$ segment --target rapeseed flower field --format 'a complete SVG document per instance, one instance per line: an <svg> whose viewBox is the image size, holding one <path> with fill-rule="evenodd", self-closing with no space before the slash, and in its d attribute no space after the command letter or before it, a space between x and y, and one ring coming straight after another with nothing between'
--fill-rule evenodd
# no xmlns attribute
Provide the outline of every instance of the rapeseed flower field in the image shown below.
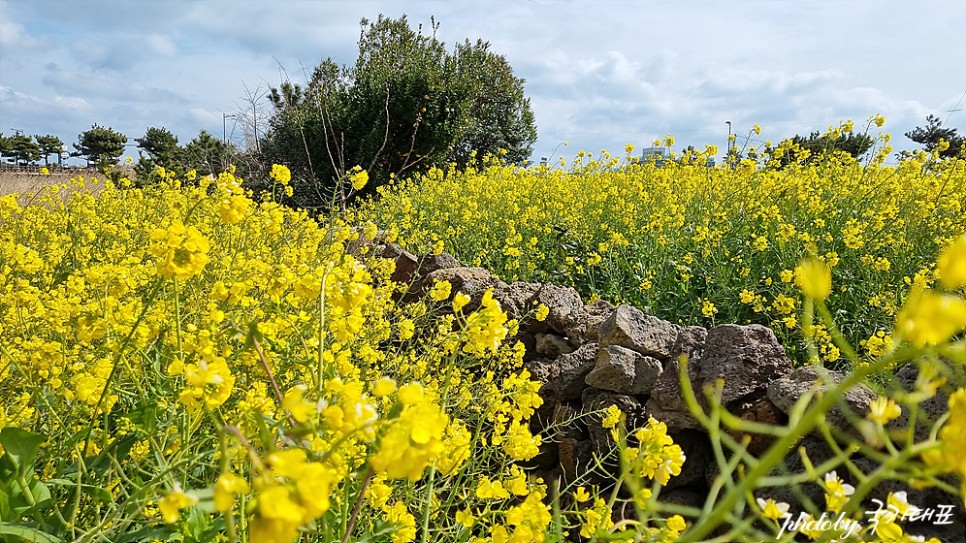
<svg viewBox="0 0 966 543"><path fill-rule="evenodd" d="M920 396L882 397L870 414L866 435L882 462L881 476L907 477L963 495L966 388L950 396L949 415L924 442L887 433L884 426L939 386L946 364L964 364L966 245L963 234L964 162L904 163L896 168L840 160L776 171L740 164L733 170L676 163L665 167L583 156L566 169L522 169L493 162L464 173L430 171L419 181L386 191L372 206L319 221L245 189L233 171L202 178L159 172L159 185L133 189L127 179L82 179L50 187L24 207L16 194L0 198L0 539L7 541L158 541L282 543L297 541L375 541L546 542L567 540L698 541L721 529L731 541L751 532L792 540L779 522L789 505L754 498L753 492L774 466L786 445L810 430L844 391L903 360L925 361ZM410 247L452 251L465 262L489 266L502 276L575 284L588 294L634 303L667 318L695 323L763 320L810 346L813 361L835 362L848 348L843 336L863 338L863 354L852 375L778 431L784 441L745 468L721 464L729 480L700 512L661 503L661 490L687 460L662 423L651 418L642 428L627 428L619 408L598 414L614 438L623 473L611 487L543 480L530 467L548 436L534 432L529 422L541 406L540 385L523 366L524 344L511 341L521 323L510 318L488 291L470 311L469 298L441 281L413 303L397 303L400 287L390 279L395 263L369 254L378 230ZM808 474L825 489L828 511L847 511L850 497L863 491L826 471ZM905 540L902 524L892 517L877 524L892 540ZM276 165L271 176L281 192L292 182L287 168ZM369 178L361 168L345 178L358 190ZM711 427L724 415L716 408L699 418ZM527 319L544 319L546 307L534 307Z"/></svg>
<svg viewBox="0 0 966 543"><path fill-rule="evenodd" d="M846 366L850 362L821 323L804 330L800 292L796 286L795 263L812 254L829 265L838 282L827 303L844 335L858 348L862 363L881 355L894 341L889 333L905 294L912 288L928 287L936 281L934 263L941 248L966 231L966 172L961 161L935 162L923 153L894 167L881 164L888 154L887 137L882 135L868 165L844 153L806 163L807 152L785 142L766 160L745 159L725 168L706 168L707 152L687 154L660 166L631 155L616 157L580 152L572 162L524 169L487 159L466 172L431 170L420 178L382 190L382 197L362 209L361 216L397 233L402 243L417 252L430 250L440 244L464 263L485 267L503 279L574 285L586 299L601 298L617 303L630 303L655 316L683 324L758 323L770 326L799 361L806 362L805 339L815 340L823 363Z"/></svg>

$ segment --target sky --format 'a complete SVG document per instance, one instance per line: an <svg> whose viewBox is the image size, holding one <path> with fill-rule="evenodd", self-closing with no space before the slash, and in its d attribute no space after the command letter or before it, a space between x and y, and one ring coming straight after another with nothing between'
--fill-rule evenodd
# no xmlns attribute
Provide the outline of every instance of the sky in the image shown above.
<svg viewBox="0 0 966 543"><path fill-rule="evenodd" d="M166 127L184 144L203 130L243 145L253 123L241 115L255 99L258 127L271 111L264 92L286 80L298 83L327 56L342 64L355 63L360 19L407 15L411 25L429 26L431 16L439 25L437 35L450 48L467 38L489 41L492 51L505 56L517 76L524 78L539 134L531 160L570 158L580 150L621 154L628 143L640 149L668 134L676 136L675 149L713 144L725 150L730 121L739 145L778 141L852 119L862 131L868 116L881 113L888 121L880 131L892 132L895 151L917 147L903 135L933 115L966 134L966 2L959 0L851 0L613 1L519 0L511 1L241 0L0 0L0 133L55 134L71 149L79 134L96 124L113 128L129 137L128 155L138 156L134 141L150 127ZM762 127L761 135L748 134L755 122Z"/></svg>

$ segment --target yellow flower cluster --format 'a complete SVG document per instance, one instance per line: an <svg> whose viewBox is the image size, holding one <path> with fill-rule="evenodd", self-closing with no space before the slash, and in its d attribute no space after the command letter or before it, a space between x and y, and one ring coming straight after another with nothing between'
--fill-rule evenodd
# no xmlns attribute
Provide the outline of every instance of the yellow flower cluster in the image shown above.
<svg viewBox="0 0 966 543"><path fill-rule="evenodd" d="M66 462L105 453L119 460L102 470L85 472L83 486L102 490L52 502L70 518L66 541L92 529L108 538L122 538L130 530L163 520L172 534L186 534L220 515L216 538L287 543L306 532L332 528L328 515L360 508L356 531L369 530L373 522L391 524L394 542L413 540L424 501L412 501L412 486L435 479L426 501L435 519L465 490L457 484L487 472L509 491L505 499L474 498L465 508L483 507L487 521L473 526L519 540L547 531L548 493L515 463L536 456L543 439L529 431L529 419L540 405L539 385L522 369L523 344L504 344L516 327L489 292L476 310L467 312L468 297L443 283L426 299L398 306L398 286L390 280L394 262L370 256L357 242L375 238L375 225L336 219L325 225L264 198L259 202L230 171L186 187L167 171L159 183L149 188L116 188L110 181L80 180L48 188L25 207L15 195L0 197L0 393L8 399L0 409L0 427L45 428L43 478L57 479ZM127 504L116 512L128 521L105 522L102 491ZM431 302L452 297L457 314L441 317L430 310ZM292 174L277 166L271 176L283 186ZM146 517L129 523L131 507L142 507ZM354 172L357 186L366 175Z"/></svg>
<svg viewBox="0 0 966 543"><path fill-rule="evenodd" d="M300 527L328 510L330 503L330 494L342 475L339 470L319 462L310 461L303 449L294 448L275 451L267 457L267 469L256 477L254 486L257 494L255 512L251 519L250 540L271 543L288 543L294 540Z"/></svg>
<svg viewBox="0 0 966 543"><path fill-rule="evenodd" d="M671 437L667 435L667 429L666 424L651 417L645 427L637 429L632 434L639 444L638 447L628 447L623 450L623 460L629 467L630 472L640 477L652 479L663 485L667 484L671 476L679 475L683 464L686 458L680 446L674 443Z"/></svg>
<svg viewBox="0 0 966 543"><path fill-rule="evenodd" d="M526 169L492 160L465 171L431 169L417 180L380 188L381 197L364 205L361 216L399 232L399 240L417 252L426 252L442 241L464 263L486 267L504 280L534 281L573 285L584 296L634 304L674 323L753 322L772 326L780 340L796 353L804 353L802 306L790 303L805 294L826 301L832 313L842 309L840 327L853 344L893 325L899 301L913 283L929 286L943 274L925 265L951 240L966 233L966 161L954 160L925 164L910 160L893 167L880 162L889 137L883 133L868 164L840 154L810 164L794 163L780 169L764 161L749 168L707 168L703 156L666 162L662 167L646 161L579 154L572 162ZM830 285L830 276L841 278L834 293ZM871 117L868 125L874 129L881 118ZM846 121L837 130L844 132L851 125ZM791 143L781 148L794 155ZM800 261L797 271L788 267Z"/></svg>

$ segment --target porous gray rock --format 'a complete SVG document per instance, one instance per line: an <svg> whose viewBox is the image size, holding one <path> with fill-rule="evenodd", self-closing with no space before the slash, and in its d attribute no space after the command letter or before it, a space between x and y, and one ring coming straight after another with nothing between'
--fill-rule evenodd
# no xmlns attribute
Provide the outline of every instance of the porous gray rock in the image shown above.
<svg viewBox="0 0 966 543"><path fill-rule="evenodd" d="M798 401L808 393L813 392L817 395L842 382L846 378L843 373L816 366L797 367L790 375L773 380L767 387L767 398L779 409L786 414L790 414ZM868 412L871 401L876 398L876 394L863 384L859 384L846 391L842 400L825 414L826 423L861 438L861 433L849 418L861 420ZM821 435L820 429L816 428L812 434ZM817 401L814 396L811 401Z"/></svg>
<svg viewBox="0 0 966 543"><path fill-rule="evenodd" d="M435 271L442 269L458 268L462 265L453 255L446 253L441 253L437 255L429 253L420 257L417 271L417 275L421 276L425 276Z"/></svg>
<svg viewBox="0 0 966 543"><path fill-rule="evenodd" d="M488 270L478 267L450 267L435 270L426 275L421 282L423 291L428 292L437 282L448 281L452 286L451 295L460 292L467 294L474 294L504 283L492 275ZM472 308L465 308L464 312L472 311Z"/></svg>
<svg viewBox="0 0 966 543"><path fill-rule="evenodd" d="M609 302L602 300L596 300L585 305L583 312L579 314L575 322L566 329L566 333L571 342L575 345L579 345L591 341L599 341L599 333L600 325L615 311L615 306Z"/></svg>
<svg viewBox="0 0 966 543"><path fill-rule="evenodd" d="M602 421L599 411L615 405L624 413L626 427L631 430L643 425L646 421L643 404L637 399L631 396L592 388L588 388L582 394L581 401L584 412L595 413L588 417L586 423L594 453L602 460L607 459L606 465L615 469L618 464L616 453L616 442L613 437L610 429L603 428Z"/></svg>
<svg viewBox="0 0 966 543"><path fill-rule="evenodd" d="M600 324L599 337L600 346L616 345L627 348L645 355L652 356L661 360L666 360L670 358L681 327L655 317L645 314L637 308L627 305L621 305L605 320Z"/></svg>
<svg viewBox="0 0 966 543"><path fill-rule="evenodd" d="M708 387L715 387L721 382L720 403L733 412L744 402L754 401L764 395L770 383L791 373L792 364L772 331L766 327L755 324L742 326L727 324L709 330L701 354L688 362L688 376L699 403L707 409L707 403L703 391ZM648 402L648 410L656 418L665 422L671 428L697 428L699 423L691 415L686 403L680 386L678 365L676 361L668 365L655 384Z"/></svg>
<svg viewBox="0 0 966 543"><path fill-rule="evenodd" d="M686 326L678 335L677 340L671 350L672 357L676 357L682 355L687 355L688 359L694 358L702 353L708 334L708 330L699 326Z"/></svg>
<svg viewBox="0 0 966 543"><path fill-rule="evenodd" d="M598 351L598 343L587 343L571 353L563 354L556 359L556 373L553 381L560 402L578 399L586 388L585 377L595 368Z"/></svg>
<svg viewBox="0 0 966 543"><path fill-rule="evenodd" d="M659 360L639 353L618 345L608 345L600 349L595 367L587 376L585 380L587 384L598 389L624 394L635 395L648 395L663 370L663 366Z"/></svg>
<svg viewBox="0 0 966 543"><path fill-rule="evenodd" d="M536 333L534 336L534 349L537 354L544 356L555 357L564 354L570 353L577 349L563 337L553 333Z"/></svg>
<svg viewBox="0 0 966 543"><path fill-rule="evenodd" d="M685 461L682 466L680 474L669 479L666 487L670 489L704 483L707 467L715 461L709 438L705 432L698 430L684 430L669 434L676 445L680 446L685 456Z"/></svg>
<svg viewBox="0 0 966 543"><path fill-rule="evenodd" d="M545 305L549 311L543 322L532 319L526 326L534 333L545 332L552 332L566 337L568 329L573 327L584 318L585 312L584 305L575 289L561 286L522 282L514 282L495 287L493 297L499 302L510 318L520 319L536 311L539 305Z"/></svg>
<svg viewBox="0 0 966 543"><path fill-rule="evenodd" d="M407 285L414 280L418 266L418 258L412 253L403 249L398 245L394 243L386 243L379 255L382 258L394 260L395 266L389 279L399 284Z"/></svg>
<svg viewBox="0 0 966 543"><path fill-rule="evenodd" d="M948 412L949 385L944 385L936 390L933 396L923 399L918 404L918 409L915 432L916 441L923 441L928 437L934 424ZM905 392L913 392L917 387L917 381L919 374L919 367L913 363L908 363L901 367L895 374L895 384ZM900 432L908 429L910 413L908 409L903 409L901 415L886 426L889 430Z"/></svg>

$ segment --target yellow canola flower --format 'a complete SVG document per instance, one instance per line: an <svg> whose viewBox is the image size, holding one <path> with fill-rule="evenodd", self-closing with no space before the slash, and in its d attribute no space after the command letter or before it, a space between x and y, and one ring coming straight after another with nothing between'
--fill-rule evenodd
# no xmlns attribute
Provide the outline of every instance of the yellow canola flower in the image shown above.
<svg viewBox="0 0 966 543"><path fill-rule="evenodd" d="M789 504L784 502L777 502L771 498L766 499L756 498L757 505L765 517L770 519L777 520L788 516Z"/></svg>
<svg viewBox="0 0 966 543"><path fill-rule="evenodd" d="M356 165L351 171L354 172L349 177L353 189L360 190L368 183L369 175L367 171Z"/></svg>
<svg viewBox="0 0 966 543"><path fill-rule="evenodd" d="M388 422L388 428L380 439L378 451L371 456L371 465L375 470L386 474L388 478L395 479L406 478L414 482L422 477L424 469L437 458L446 449L443 442L445 430L449 424L449 416L437 405L427 399L416 404L406 405L398 417ZM398 393L403 394L403 386Z"/></svg>
<svg viewBox="0 0 966 543"><path fill-rule="evenodd" d="M812 257L800 261L794 272L795 279L795 283L803 292L808 297L816 300L823 301L827 299L831 292L831 271L828 265L823 261L817 258Z"/></svg>
<svg viewBox="0 0 966 543"><path fill-rule="evenodd" d="M442 301L447 299L450 297L452 286L449 281L444 280L442 281L437 281L429 292L430 298L435 301Z"/></svg>
<svg viewBox="0 0 966 543"><path fill-rule="evenodd" d="M288 167L284 165L274 164L273 165L270 173L270 177L278 182L283 185L289 185L291 178L291 173Z"/></svg>
<svg viewBox="0 0 966 543"><path fill-rule="evenodd" d="M897 339L901 338L909 341L917 347L934 346L948 341L952 336L966 328L966 300L960 297L948 294L941 294L934 291L915 287L909 294L905 303L897 315L894 336Z"/></svg>
<svg viewBox="0 0 966 543"><path fill-rule="evenodd" d="M480 477L477 483L475 494L477 498L499 500L508 498L510 495L499 480L492 481L485 475Z"/></svg>
<svg viewBox="0 0 966 543"><path fill-rule="evenodd" d="M396 390L396 383L393 379L384 376L375 382L371 390L373 396L379 398L388 396Z"/></svg>
<svg viewBox="0 0 966 543"><path fill-rule="evenodd" d="M471 301L470 297L465 294L461 292L457 292L453 298L452 305L454 311L459 312Z"/></svg>
<svg viewBox="0 0 966 543"><path fill-rule="evenodd" d="M668 529L674 532L678 533L684 531L687 527L686 522L682 516L678 515L674 515L667 519L667 525Z"/></svg>
<svg viewBox="0 0 966 543"><path fill-rule="evenodd" d="M960 388L950 395L948 402L948 418L939 432L940 448L932 449L923 454L923 459L927 464L938 468L943 472L950 472L955 473L959 476L961 484L961 493L966 496L966 453L966 388Z"/></svg>
<svg viewBox="0 0 966 543"><path fill-rule="evenodd" d="M293 418L300 423L307 423L316 411L316 405L305 399L303 395L307 387L303 385L299 385L289 389L285 394L282 403L282 407L290 412Z"/></svg>
<svg viewBox="0 0 966 543"><path fill-rule="evenodd" d="M198 500L196 497L186 494L176 485L174 490L161 498L158 503L158 508L165 523L172 524L177 522L180 518L180 510L195 504Z"/></svg>
<svg viewBox="0 0 966 543"><path fill-rule="evenodd" d="M216 510L224 513L230 511L233 507L235 495L246 494L249 490L249 486L246 480L230 472L227 472L220 475L215 484L214 493L214 501Z"/></svg>
<svg viewBox="0 0 966 543"><path fill-rule="evenodd" d="M850 496L854 493L855 489L852 485L846 483L838 477L836 471L833 470L825 475L824 479L824 483L826 503L829 510L838 513L848 501Z"/></svg>
<svg viewBox="0 0 966 543"><path fill-rule="evenodd" d="M493 297L493 292L491 288L485 292L481 300L480 308L467 317L464 332L467 341L462 350L468 353L481 355L488 350L495 353L499 347L500 343L507 337L509 331L506 325L508 316L502 310L499 304Z"/></svg>
<svg viewBox="0 0 966 543"><path fill-rule="evenodd" d="M966 286L966 235L960 235L954 241L944 248L937 260L937 274L942 285L947 289L951 290Z"/></svg>
<svg viewBox="0 0 966 543"><path fill-rule="evenodd" d="M901 414L901 408L897 405L893 399L887 397L879 396L870 402L870 410L866 417L872 421L884 425L894 419L898 418Z"/></svg>
<svg viewBox="0 0 966 543"><path fill-rule="evenodd" d="M212 362L201 361L199 365L187 364L184 369L186 388L182 390L179 398L190 410L194 410L203 405L210 409L214 409L222 405L230 396L235 379L224 359L218 359Z"/></svg>
<svg viewBox="0 0 966 543"><path fill-rule="evenodd" d="M471 528L475 523L476 519L472 513L467 509L462 509L456 512L455 517L456 522L463 526L467 528Z"/></svg>
<svg viewBox="0 0 966 543"><path fill-rule="evenodd" d="M202 272L209 260L208 252L210 248L209 240L199 232L195 226L186 227L182 222L175 220L167 229L155 228L150 235L151 239L154 243L151 249L152 254L160 258L156 269L161 276L166 277L176 276L179 280L185 280Z"/></svg>

